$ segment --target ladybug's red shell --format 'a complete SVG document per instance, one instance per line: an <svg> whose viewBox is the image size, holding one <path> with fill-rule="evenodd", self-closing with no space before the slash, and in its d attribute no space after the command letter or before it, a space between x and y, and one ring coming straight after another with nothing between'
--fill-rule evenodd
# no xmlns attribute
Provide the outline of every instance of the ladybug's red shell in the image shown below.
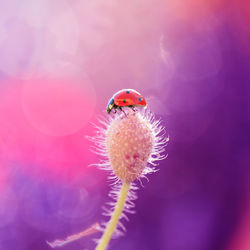
<svg viewBox="0 0 250 250"><path fill-rule="evenodd" d="M119 91L113 96L114 104L117 105L119 107L136 106L146 106L146 102L144 97L139 93L136 91L132 89L124 89Z"/></svg>

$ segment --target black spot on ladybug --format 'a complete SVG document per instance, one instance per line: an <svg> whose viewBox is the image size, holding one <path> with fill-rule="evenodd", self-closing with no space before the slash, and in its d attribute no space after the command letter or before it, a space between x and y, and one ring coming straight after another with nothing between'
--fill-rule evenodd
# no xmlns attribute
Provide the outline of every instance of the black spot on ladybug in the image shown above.
<svg viewBox="0 0 250 250"><path fill-rule="evenodd" d="M128 94L131 92L128 90L125 92Z"/></svg>
<svg viewBox="0 0 250 250"><path fill-rule="evenodd" d="M126 99L125 100L124 98L123 103L126 103Z"/></svg>
<svg viewBox="0 0 250 250"><path fill-rule="evenodd" d="M137 99L140 101L143 99L140 97Z"/></svg>

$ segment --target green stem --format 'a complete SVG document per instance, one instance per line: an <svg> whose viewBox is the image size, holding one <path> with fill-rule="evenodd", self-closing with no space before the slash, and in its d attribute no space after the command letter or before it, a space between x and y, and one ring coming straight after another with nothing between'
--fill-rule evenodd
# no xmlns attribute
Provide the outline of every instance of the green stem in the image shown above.
<svg viewBox="0 0 250 250"><path fill-rule="evenodd" d="M130 183L123 182L120 192L120 194L113 213L105 231L101 239L100 240L98 245L95 250L104 250L106 249L111 238L117 226L117 224L121 215L124 205L126 201L127 195L130 188Z"/></svg>

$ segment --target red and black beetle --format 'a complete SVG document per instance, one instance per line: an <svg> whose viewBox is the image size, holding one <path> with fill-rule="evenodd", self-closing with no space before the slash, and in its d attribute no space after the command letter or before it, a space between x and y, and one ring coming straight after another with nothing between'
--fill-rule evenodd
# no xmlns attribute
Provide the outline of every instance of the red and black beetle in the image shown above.
<svg viewBox="0 0 250 250"><path fill-rule="evenodd" d="M112 109L113 109L116 114L118 108L119 109L122 111L123 111L122 107L129 107L133 109L135 112L134 107L139 106L143 107L146 106L146 102L144 97L138 92L132 89L124 89L115 93L108 103L106 110L108 114L110 113Z"/></svg>

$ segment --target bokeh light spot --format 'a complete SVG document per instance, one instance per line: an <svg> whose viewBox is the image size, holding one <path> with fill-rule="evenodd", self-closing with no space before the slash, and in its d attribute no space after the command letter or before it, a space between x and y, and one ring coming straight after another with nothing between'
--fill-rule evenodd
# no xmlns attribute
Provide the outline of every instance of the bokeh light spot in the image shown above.
<svg viewBox="0 0 250 250"><path fill-rule="evenodd" d="M67 81L37 80L35 81L30 81L25 83L23 87L22 98L22 102L24 113L31 124L38 130L43 133L54 136L63 136L75 133L83 127L89 120L94 112L95 102L95 94L93 89L89 82L81 83L70 80Z"/></svg>

